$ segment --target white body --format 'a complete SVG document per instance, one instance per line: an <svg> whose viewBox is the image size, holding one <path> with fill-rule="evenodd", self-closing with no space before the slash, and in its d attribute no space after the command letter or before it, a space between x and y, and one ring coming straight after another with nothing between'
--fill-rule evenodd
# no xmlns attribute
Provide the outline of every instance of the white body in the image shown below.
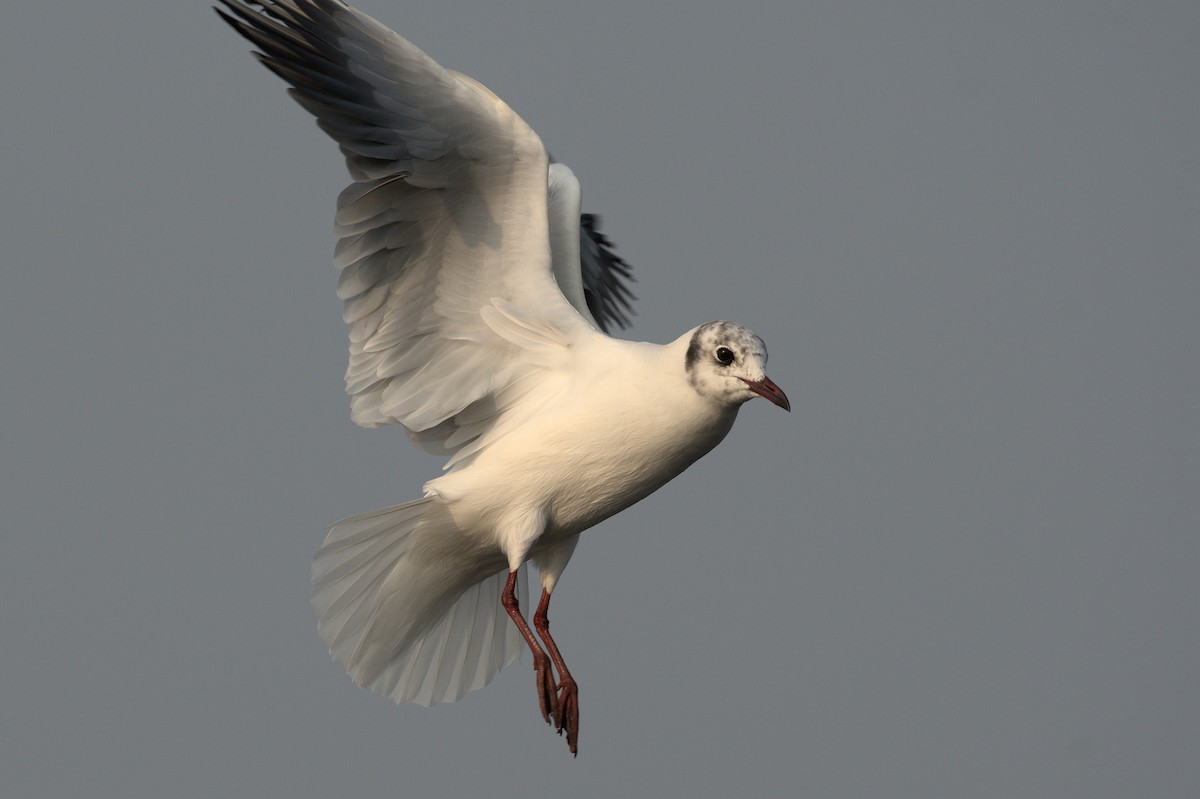
<svg viewBox="0 0 1200 799"><path fill-rule="evenodd" d="M576 369L561 376L559 385L545 396L527 401L527 417L513 432L489 444L469 466L426 483L425 491L444 500L461 529L500 548L510 569L517 569L529 553L539 554L637 502L669 481L722 441L734 422L738 406L716 406L692 390L683 374L684 352L691 334L667 346L599 339L589 343L601 352L584 349L573 358ZM542 585L551 590L561 569L542 569Z"/></svg>

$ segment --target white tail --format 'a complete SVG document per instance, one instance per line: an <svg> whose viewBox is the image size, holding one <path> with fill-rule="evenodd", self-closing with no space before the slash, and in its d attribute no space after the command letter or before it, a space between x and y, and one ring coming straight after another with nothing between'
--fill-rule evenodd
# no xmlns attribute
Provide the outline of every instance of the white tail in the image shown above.
<svg viewBox="0 0 1200 799"><path fill-rule="evenodd" d="M470 691L483 687L504 667L517 658L525 644L499 601L508 571L502 555L480 558L477 550L468 564L462 549L471 550L443 506L433 496L346 519L335 523L312 564L313 605L319 617L318 630L336 660L358 684L399 701L427 705L455 701ZM526 605L527 585L524 565L519 576L519 600Z"/></svg>

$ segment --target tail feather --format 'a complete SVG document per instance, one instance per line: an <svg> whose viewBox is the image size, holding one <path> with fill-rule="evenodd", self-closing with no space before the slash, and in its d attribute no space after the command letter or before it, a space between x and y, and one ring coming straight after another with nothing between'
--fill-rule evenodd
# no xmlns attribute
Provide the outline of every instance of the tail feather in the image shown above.
<svg viewBox="0 0 1200 799"><path fill-rule="evenodd" d="M483 687L504 667L520 656L522 641L499 601L507 573L501 558L496 561L497 569L482 579L452 558L429 556L461 534L435 498L427 498L345 519L335 524L313 562L313 605L319 617L318 630L336 660L358 684L399 701L426 705L455 701L470 691ZM519 575L520 599L524 603L527 589L523 566ZM441 543L441 546L413 547L416 541Z"/></svg>

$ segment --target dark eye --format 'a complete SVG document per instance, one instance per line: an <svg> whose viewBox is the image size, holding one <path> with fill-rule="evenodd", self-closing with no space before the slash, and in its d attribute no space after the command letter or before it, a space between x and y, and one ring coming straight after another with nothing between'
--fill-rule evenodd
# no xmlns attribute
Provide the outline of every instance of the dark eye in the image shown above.
<svg viewBox="0 0 1200 799"><path fill-rule="evenodd" d="M724 365L729 365L735 360L735 356L732 350L727 347L717 347L715 353L715 357L719 364Z"/></svg>

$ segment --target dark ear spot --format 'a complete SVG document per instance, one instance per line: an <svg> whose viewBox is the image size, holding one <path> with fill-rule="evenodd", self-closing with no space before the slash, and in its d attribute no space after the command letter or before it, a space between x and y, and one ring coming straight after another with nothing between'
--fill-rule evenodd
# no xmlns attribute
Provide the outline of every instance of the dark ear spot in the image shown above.
<svg viewBox="0 0 1200 799"><path fill-rule="evenodd" d="M696 330L691 339L685 357L685 369L691 371L700 358L702 350L700 342L701 329Z"/></svg>

